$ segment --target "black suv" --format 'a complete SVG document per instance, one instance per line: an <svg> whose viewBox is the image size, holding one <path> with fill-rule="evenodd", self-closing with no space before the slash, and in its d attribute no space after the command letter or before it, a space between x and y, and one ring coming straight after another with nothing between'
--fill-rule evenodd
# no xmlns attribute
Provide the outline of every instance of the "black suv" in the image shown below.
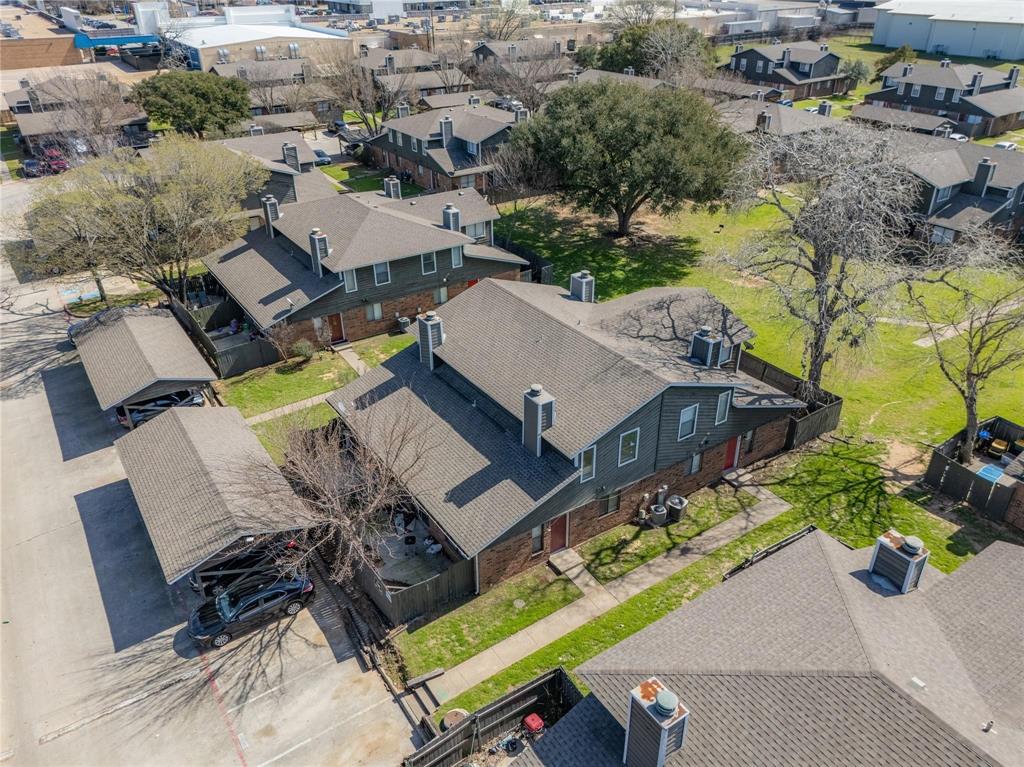
<svg viewBox="0 0 1024 767"><path fill-rule="evenodd" d="M271 622L283 615L294 616L314 598L314 585L311 579L303 578L298 580L282 580L267 582L258 579L244 582L196 608L190 616L187 630L190 638L203 646L223 647L233 638Z"/></svg>

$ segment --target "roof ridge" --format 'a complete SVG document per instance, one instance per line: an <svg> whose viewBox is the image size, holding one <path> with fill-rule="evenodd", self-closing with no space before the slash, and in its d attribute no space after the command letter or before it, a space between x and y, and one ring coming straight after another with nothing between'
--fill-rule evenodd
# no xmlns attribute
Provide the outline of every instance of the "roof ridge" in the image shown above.
<svg viewBox="0 0 1024 767"><path fill-rule="evenodd" d="M840 586L833 565L833 560L822 544L822 538L818 535L812 535L825 561L833 586L838 594L847 618L853 630L854 635L861 650L862 655L867 664L868 668L874 670L875 666L865 644L858 626L842 588Z"/></svg>

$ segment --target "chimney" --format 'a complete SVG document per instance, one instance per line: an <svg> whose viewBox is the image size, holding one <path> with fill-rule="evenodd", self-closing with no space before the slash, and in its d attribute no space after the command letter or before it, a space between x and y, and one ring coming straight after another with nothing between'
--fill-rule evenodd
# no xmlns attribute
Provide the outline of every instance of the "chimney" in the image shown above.
<svg viewBox="0 0 1024 767"><path fill-rule="evenodd" d="M533 384L524 394L524 404L522 430L522 444L536 456L541 456L543 448L541 434L555 424L555 399L538 384Z"/></svg>
<svg viewBox="0 0 1024 767"><path fill-rule="evenodd" d="M831 102L823 100L819 104L817 114L822 115L827 117L831 116L832 106Z"/></svg>
<svg viewBox="0 0 1024 767"><path fill-rule="evenodd" d="M871 574L884 577L894 585L904 595L917 587L928 559L929 552L919 538L912 536L904 536L895 530L891 529L877 538L868 569Z"/></svg>
<svg viewBox="0 0 1024 767"><path fill-rule="evenodd" d="M461 232L461 215L459 210L451 203L447 203L442 211L443 227L454 232Z"/></svg>
<svg viewBox="0 0 1024 767"><path fill-rule="evenodd" d="M978 95L980 92L983 76L981 72L976 72L972 77L970 85L971 95Z"/></svg>
<svg viewBox="0 0 1024 767"><path fill-rule="evenodd" d="M401 199L401 182L396 176L392 175L385 178L383 182L383 189L386 197L394 199Z"/></svg>
<svg viewBox="0 0 1024 767"><path fill-rule="evenodd" d="M282 156L285 163L294 170L301 172L301 165L299 161L297 147L293 144L289 142L282 143Z"/></svg>
<svg viewBox="0 0 1024 767"><path fill-rule="evenodd" d="M788 67L790 63L791 57L791 49L788 47L783 50L782 63L783 67Z"/></svg>
<svg viewBox="0 0 1024 767"><path fill-rule="evenodd" d="M442 146L447 148L453 137L453 132L454 128L451 116L447 115L440 120L440 127Z"/></svg>
<svg viewBox="0 0 1024 767"><path fill-rule="evenodd" d="M319 228L313 228L309 235L309 239L313 272L319 277L323 276L322 262L330 253L328 238Z"/></svg>
<svg viewBox="0 0 1024 767"><path fill-rule="evenodd" d="M22 89L27 89L31 87L31 83L30 79L26 77L19 78L19 87Z"/></svg>
<svg viewBox="0 0 1024 767"><path fill-rule="evenodd" d="M636 72L634 67L630 66L624 68L623 74L629 76L635 76Z"/></svg>
<svg viewBox="0 0 1024 767"><path fill-rule="evenodd" d="M384 63L387 74L391 75L396 74L396 63L395 58L393 54L388 54L385 58Z"/></svg>
<svg viewBox="0 0 1024 767"><path fill-rule="evenodd" d="M904 63L902 70L902 76L905 77L909 76L913 70L913 63Z"/></svg>
<svg viewBox="0 0 1024 767"><path fill-rule="evenodd" d="M571 275L570 280L570 296L576 300L584 302L596 302L595 287L595 280L588 270L582 270Z"/></svg>
<svg viewBox="0 0 1024 767"><path fill-rule="evenodd" d="M524 122L529 118L529 110L525 108L518 108L514 110L514 115L515 123L519 123Z"/></svg>
<svg viewBox="0 0 1024 767"><path fill-rule="evenodd" d="M272 239L275 235L275 231L272 223L281 218L279 203L273 195L265 195L261 200L266 233Z"/></svg>
<svg viewBox="0 0 1024 767"><path fill-rule="evenodd" d="M734 47L734 53L739 53L743 51L744 46L741 44L737 43Z"/></svg>
<svg viewBox="0 0 1024 767"><path fill-rule="evenodd" d="M755 100L762 103L765 99L765 95L763 90L758 89L755 93Z"/></svg>
<svg viewBox="0 0 1024 767"><path fill-rule="evenodd" d="M254 123L249 125L249 136L255 136L264 135L264 128Z"/></svg>
<svg viewBox="0 0 1024 767"><path fill-rule="evenodd" d="M508 57L510 61L517 61L517 45L513 44L508 44Z"/></svg>
<svg viewBox="0 0 1024 767"><path fill-rule="evenodd" d="M714 335L710 326L702 326L691 338L689 353L690 359L706 367L712 367L717 364L722 344L722 340Z"/></svg>
<svg viewBox="0 0 1024 767"><path fill-rule="evenodd" d="M829 48L828 44L824 42L820 44L819 49L820 52L828 52Z"/></svg>
<svg viewBox="0 0 1024 767"><path fill-rule="evenodd" d="M1007 76L1008 86L1010 88L1017 87L1020 73L1020 66L1015 65L1010 68Z"/></svg>
<svg viewBox="0 0 1024 767"><path fill-rule="evenodd" d="M948 59L945 59L941 60L940 65L941 68L949 68L951 65L951 60L947 58Z"/></svg>
<svg viewBox="0 0 1024 767"><path fill-rule="evenodd" d="M468 97L467 102L469 106L474 107L481 105L481 100L478 95L472 94Z"/></svg>
<svg viewBox="0 0 1024 767"><path fill-rule="evenodd" d="M762 132L767 132L771 129L772 117L767 110L763 110L757 115L755 129Z"/></svg>
<svg viewBox="0 0 1024 767"><path fill-rule="evenodd" d="M433 311L429 311L424 315L417 318L417 332L420 362L425 365L431 370L435 368L434 351L444 343L445 338L442 319Z"/></svg>
<svg viewBox="0 0 1024 767"><path fill-rule="evenodd" d="M670 756L683 747L690 712L678 699L677 695L670 690L655 677L649 677L630 692L623 757L624 767L663 767Z"/></svg>
<svg viewBox="0 0 1024 767"><path fill-rule="evenodd" d="M553 43L553 52L555 57L561 56L561 41L556 39Z"/></svg>
<svg viewBox="0 0 1024 767"><path fill-rule="evenodd" d="M570 74L569 79L571 83L578 83L579 79L579 73L573 70Z"/></svg>
<svg viewBox="0 0 1024 767"><path fill-rule="evenodd" d="M970 186L970 192L980 197L984 196L990 183L997 163L993 163L989 157L983 157L979 162L977 166L975 176Z"/></svg>
<svg viewBox="0 0 1024 767"><path fill-rule="evenodd" d="M397 105L397 117L400 118L408 117L410 114L410 105L404 102Z"/></svg>

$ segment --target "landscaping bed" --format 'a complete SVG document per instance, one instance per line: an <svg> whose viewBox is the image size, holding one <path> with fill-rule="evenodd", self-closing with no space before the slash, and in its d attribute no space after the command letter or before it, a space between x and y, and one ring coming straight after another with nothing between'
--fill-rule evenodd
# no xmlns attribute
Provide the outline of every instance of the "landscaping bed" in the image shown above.
<svg viewBox="0 0 1024 767"><path fill-rule="evenodd" d="M757 498L723 483L715 488L704 488L688 497L689 503L683 520L660 528L641 528L631 524L622 525L595 537L576 547L591 574L601 583L607 583L666 553L719 523L757 503Z"/></svg>
<svg viewBox="0 0 1024 767"><path fill-rule="evenodd" d="M364 363L369 367L376 367L392 356L415 342L415 337L408 333L380 335L353 342L352 348Z"/></svg>
<svg viewBox="0 0 1024 767"><path fill-rule="evenodd" d="M356 377L355 371L339 356L330 352L318 352L308 362L297 357L265 367L249 371L241 375L215 382L214 386L226 405L237 407L245 418L312 397L339 388Z"/></svg>

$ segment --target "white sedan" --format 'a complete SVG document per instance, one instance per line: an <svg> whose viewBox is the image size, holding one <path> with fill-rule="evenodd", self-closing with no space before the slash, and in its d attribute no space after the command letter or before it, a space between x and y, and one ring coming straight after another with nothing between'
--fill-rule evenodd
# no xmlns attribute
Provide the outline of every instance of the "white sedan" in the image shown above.
<svg viewBox="0 0 1024 767"><path fill-rule="evenodd" d="M994 143L994 147L1011 151L1017 151L1018 147L1018 143L1007 141L1003 141L995 144Z"/></svg>

